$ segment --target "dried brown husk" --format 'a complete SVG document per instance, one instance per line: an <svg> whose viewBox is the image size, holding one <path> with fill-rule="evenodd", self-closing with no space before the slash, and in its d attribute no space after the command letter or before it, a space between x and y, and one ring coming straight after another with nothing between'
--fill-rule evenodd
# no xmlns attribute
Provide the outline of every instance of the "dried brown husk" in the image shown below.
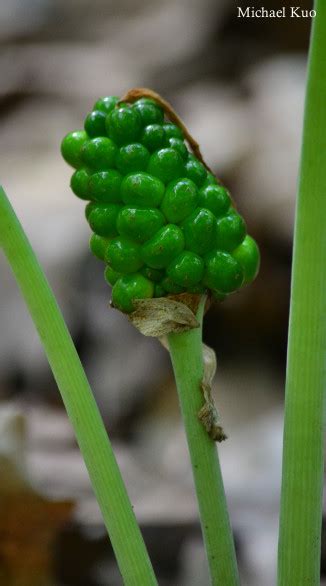
<svg viewBox="0 0 326 586"><path fill-rule="evenodd" d="M184 301L180 301L167 297L150 299L134 300L133 303L136 308L128 317L132 324L144 335L148 336L159 337L173 333L180 333L190 329L199 327L199 323L192 309Z"/></svg>
<svg viewBox="0 0 326 586"><path fill-rule="evenodd" d="M201 384L201 389L204 397L205 403L198 413L198 417L204 426L209 436L215 441L220 442L224 441L227 437L220 423L220 417L214 402L212 395L212 383L216 370L216 356L214 350L207 345L203 344L204 375Z"/></svg>

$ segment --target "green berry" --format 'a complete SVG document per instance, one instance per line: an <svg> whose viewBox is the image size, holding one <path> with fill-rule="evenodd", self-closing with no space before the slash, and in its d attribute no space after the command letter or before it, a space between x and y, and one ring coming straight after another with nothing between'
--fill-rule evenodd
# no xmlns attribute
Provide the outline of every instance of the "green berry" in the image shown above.
<svg viewBox="0 0 326 586"><path fill-rule="evenodd" d="M196 185L190 179L180 179L172 182L167 186L161 207L162 210L168 222L177 224L183 220L193 212L197 206L198 200L198 193Z"/></svg>
<svg viewBox="0 0 326 586"><path fill-rule="evenodd" d="M92 174L89 180L89 199L91 199L101 203L119 203L121 200L120 193L120 189L122 178L121 173L112 169Z"/></svg>
<svg viewBox="0 0 326 586"><path fill-rule="evenodd" d="M141 103L146 104L153 105L160 108L160 107L157 102L156 102L154 98L146 97L141 97L143 98L139 98L135 103Z"/></svg>
<svg viewBox="0 0 326 586"><path fill-rule="evenodd" d="M213 184L209 184L201 188L199 192L199 203L200 207L205 208L211 211L215 216L217 218L224 216L230 207L231 201L228 191L222 186Z"/></svg>
<svg viewBox="0 0 326 586"><path fill-rule="evenodd" d="M88 222L88 220L90 215L92 211L97 205L97 204L93 202L90 202L86 205L85 210L85 217Z"/></svg>
<svg viewBox="0 0 326 586"><path fill-rule="evenodd" d="M185 165L185 172L186 176L190 179L199 187L203 186L204 183L207 177L207 172L204 166L194 156L190 154L187 161Z"/></svg>
<svg viewBox="0 0 326 586"><path fill-rule="evenodd" d="M165 190L164 185L160 180L145 172L141 172L134 174L130 174L123 179L121 186L121 196L125 204L140 206L156 207L161 203Z"/></svg>
<svg viewBox="0 0 326 586"><path fill-rule="evenodd" d="M99 136L106 137L106 127L105 123L106 119L106 113L97 110L90 112L87 116L85 120L84 126L85 130L90 138L101 137Z"/></svg>
<svg viewBox="0 0 326 586"><path fill-rule="evenodd" d="M244 281L246 284L254 280L259 270L260 260L260 256L259 249L255 241L251 236L247 235L239 247L235 249L232 253L233 258L235 258L239 263L241 265L244 272Z"/></svg>
<svg viewBox="0 0 326 586"><path fill-rule="evenodd" d="M75 131L66 135L62 141L61 146L61 153L66 162L76 169L80 168L83 164L81 156L81 150L84 144L87 139L87 135L85 131Z"/></svg>
<svg viewBox="0 0 326 586"><path fill-rule="evenodd" d="M151 152L152 152L164 147L166 143L166 138L164 128L160 125L156 124L152 124L145 127L141 135L140 140L145 147Z"/></svg>
<svg viewBox="0 0 326 586"><path fill-rule="evenodd" d="M146 266L141 269L140 273L147 278L152 281L158 283L164 278L164 271L156 269L154 269Z"/></svg>
<svg viewBox="0 0 326 586"><path fill-rule="evenodd" d="M168 276L166 276L162 281L160 284L166 293L173 294L179 294L185 291L184 287L181 286L176 283Z"/></svg>
<svg viewBox="0 0 326 586"><path fill-rule="evenodd" d="M106 120L106 124L108 136L119 146L125 145L133 142L137 142L141 131L141 119L137 111L131 107L119 107L111 111Z"/></svg>
<svg viewBox="0 0 326 586"><path fill-rule="evenodd" d="M148 241L142 246L142 257L145 263L150 267L160 269L167 267L170 263L184 248L184 237L181 229L173 224L168 225L163 227Z"/></svg>
<svg viewBox="0 0 326 586"><path fill-rule="evenodd" d="M160 284L156 283L155 283L154 288L154 297L156 298L160 298L166 296L166 292L165 290Z"/></svg>
<svg viewBox="0 0 326 586"><path fill-rule="evenodd" d="M205 260L206 265L203 283L211 289L219 291L221 293L230 293L235 291L241 287L243 280L243 271L239 262L228 253L217 250L214 250L207 254Z"/></svg>
<svg viewBox="0 0 326 586"><path fill-rule="evenodd" d="M176 138L173 137L168 139L168 145L179 153L184 162L188 159L189 152L183 140Z"/></svg>
<svg viewBox="0 0 326 586"><path fill-rule="evenodd" d="M138 113L141 119L142 125L145 126L152 124L162 124L164 119L164 114L162 108L155 104L141 99L134 103L133 107Z"/></svg>
<svg viewBox="0 0 326 586"><path fill-rule="evenodd" d="M109 239L93 234L90 239L90 243L89 244L91 252L100 260L104 260L106 255L107 250L110 243L110 239Z"/></svg>
<svg viewBox="0 0 326 586"><path fill-rule="evenodd" d="M107 115L108 114L114 109L116 105L119 100L119 98L115 96L107 96L109 97L105 97L98 99L93 108L93 110L97 110L103 112Z"/></svg>
<svg viewBox="0 0 326 586"><path fill-rule="evenodd" d="M210 210L199 208L186 218L182 224L182 228L184 232L185 241L185 245L187 249L200 255L204 254L216 247L216 228L217 222L215 217Z"/></svg>
<svg viewBox="0 0 326 586"><path fill-rule="evenodd" d="M181 286L188 288L198 284L202 279L204 271L204 262L202 258L193 252L187 251L183 251L179 256L174 259L167 269L168 276L176 283Z"/></svg>
<svg viewBox="0 0 326 586"><path fill-rule="evenodd" d="M244 239L246 234L246 225L243 219L240 215L235 212L221 218L217 222L217 234L216 245L220 250L224 250L230 252L239 246Z"/></svg>
<svg viewBox="0 0 326 586"><path fill-rule="evenodd" d="M152 298L154 293L154 288L153 283L141 275L137 273L135 274L125 275L118 279L113 287L112 294L112 299L113 305L122 311L128 313L132 312L135 308L133 304L133 300L138 299L143 299Z"/></svg>
<svg viewBox="0 0 326 586"><path fill-rule="evenodd" d="M110 284L112 287L117 281L117 280L121 278L122 276L122 274L118 272L113 270L110 266L107 266L105 269L104 273L104 277L108 284Z"/></svg>
<svg viewBox="0 0 326 586"><path fill-rule="evenodd" d="M219 183L217 179L212 173L208 172L207 171L207 176L204 184L203 187L205 187L209 185L218 185Z"/></svg>
<svg viewBox="0 0 326 586"><path fill-rule="evenodd" d="M116 227L116 223L119 212L121 208L115 204L97 204L99 205L94 205L88 217L88 221L91 228L95 234L106 237L114 237L118 235L118 232Z"/></svg>
<svg viewBox="0 0 326 586"><path fill-rule="evenodd" d="M71 178L70 185L73 192L81 199L86 200L90 200L89 191L89 186L88 188L90 176L86 169L80 169L75 171Z"/></svg>
<svg viewBox="0 0 326 586"><path fill-rule="evenodd" d="M124 237L117 237L112 240L106 252L105 259L115 271L126 273L133 273L142 267L143 263L140 253L140 246L136 244L129 239Z"/></svg>
<svg viewBox="0 0 326 586"><path fill-rule="evenodd" d="M118 152L116 159L116 166L119 171L124 175L135 172L140 171L144 171L147 167L149 161L150 155L149 151L140 143L131 143L131 144L121 147Z"/></svg>
<svg viewBox="0 0 326 586"><path fill-rule="evenodd" d="M96 171L101 171L109 169L114 166L117 151L117 147L111 139L106 137L96 137L85 142L81 150L81 156L85 164Z"/></svg>
<svg viewBox="0 0 326 586"><path fill-rule="evenodd" d="M258 246L251 237L246 236L246 223L234 208L229 194L219 181L188 149L182 130L175 124L164 121L164 111L153 98L141 98L132 104L120 103L116 96L100 98L86 117L83 130L70 133L62 140L61 151L66 161L76 169L71 178L71 187L74 193L83 200L90 200L85 210L85 216L93 232L89 243L93 254L107 263L105 278L113 288L112 296L114 305L126 313L135 310L133 300L187 292L200 295L209 288L214 298L221 299L254 279L258 271L260 259Z"/></svg>
<svg viewBox="0 0 326 586"><path fill-rule="evenodd" d="M117 221L117 227L118 231L121 235L142 243L148 240L164 225L165 221L163 214L158 210L154 208L147 208L147 209L128 206L121 209Z"/></svg>
<svg viewBox="0 0 326 586"><path fill-rule="evenodd" d="M183 133L181 129L179 127L172 123L168 123L163 125L164 131L165 129L165 134L167 139L172 138L176 138L182 140L184 139Z"/></svg>
<svg viewBox="0 0 326 586"><path fill-rule="evenodd" d="M158 178L164 183L168 183L173 180L185 175L183 162L179 153L171 148L163 148L151 155L148 167L148 172Z"/></svg>
<svg viewBox="0 0 326 586"><path fill-rule="evenodd" d="M228 211L227 215L229 216L236 215L237 217L238 213L233 204L232 202L231 205L231 206L229 210Z"/></svg>

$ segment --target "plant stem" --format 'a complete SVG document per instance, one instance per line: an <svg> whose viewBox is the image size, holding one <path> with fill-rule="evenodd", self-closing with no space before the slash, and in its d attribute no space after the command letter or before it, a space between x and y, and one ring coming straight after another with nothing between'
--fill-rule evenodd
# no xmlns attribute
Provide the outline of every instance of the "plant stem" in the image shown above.
<svg viewBox="0 0 326 586"><path fill-rule="evenodd" d="M2 188L0 186L0 245L3 249L19 286L37 330L58 386L88 470L92 485L102 513L125 585L130 586L153 586L157 583L127 492L102 420L83 368L53 293L22 228Z"/></svg>
<svg viewBox="0 0 326 586"><path fill-rule="evenodd" d="M203 377L202 326L205 298L203 298L198 311L197 317L200 322L200 328L193 329L183 333L169 335L168 339L171 358L175 375L179 398L188 444L199 508L203 535L210 569L211 582L212 586L238 586L239 580L233 538L228 513L218 455L215 442L211 440L198 418L198 414L204 402L201 386Z"/></svg>
<svg viewBox="0 0 326 586"><path fill-rule="evenodd" d="M283 468L280 517L278 586L316 586L320 584L320 558L323 478L324 401L326 385L326 196L326 0L318 0L315 5L317 15L314 20L310 50L301 165L295 224L291 299L286 386L283 456Z"/></svg>

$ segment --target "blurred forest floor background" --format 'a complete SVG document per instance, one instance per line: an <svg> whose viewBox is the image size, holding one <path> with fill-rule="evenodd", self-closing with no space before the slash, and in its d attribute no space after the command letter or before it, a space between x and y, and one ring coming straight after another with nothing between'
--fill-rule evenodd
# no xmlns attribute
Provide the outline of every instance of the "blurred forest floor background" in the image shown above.
<svg viewBox="0 0 326 586"><path fill-rule="evenodd" d="M120 95L133 86L152 87L172 103L200 144L206 160L230 190L262 252L261 272L254 285L211 309L205 320L205 342L215 349L219 366L213 390L229 438L220 451L244 586L271 586L275 582L278 512L281 466L282 419L293 219L301 134L307 53L310 23L308 19L260 20L237 18L236 5L225 0L105 0L3 0L0 5L0 118L0 174L2 182L34 246L65 315L109 432L162 586L207 586L208 580L189 463L168 354L156 340L142 337L119 312L108 309L110 292L103 278L103 265L88 253L89 230L84 219L83 204L69 190L70 171L60 157L60 141L66 133L79 127L99 95ZM0 582L9 586L115 586L121 583L84 467L52 377L31 322L3 256L0 260ZM264 1L264 7L277 9L278 2ZM311 8L311 2L301 1L302 8Z"/></svg>

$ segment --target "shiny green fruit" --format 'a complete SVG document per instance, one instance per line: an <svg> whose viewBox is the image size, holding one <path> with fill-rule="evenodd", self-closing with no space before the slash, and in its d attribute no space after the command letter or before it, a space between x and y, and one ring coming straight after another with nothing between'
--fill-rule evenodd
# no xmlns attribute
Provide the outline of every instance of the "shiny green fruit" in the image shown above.
<svg viewBox="0 0 326 586"><path fill-rule="evenodd" d="M116 166L119 171L124 175L135 172L143 171L147 168L150 156L149 152L142 144L138 143L131 143L131 144L121 147L118 152L116 159Z"/></svg>
<svg viewBox="0 0 326 586"><path fill-rule="evenodd" d="M90 200L89 191L89 183L90 175L86 169L82 168L83 169L76 170L72 177L71 176L70 186L75 195L81 199L86 200Z"/></svg>
<svg viewBox="0 0 326 586"><path fill-rule="evenodd" d="M163 125L163 126L167 140L171 138L176 138L180 140L183 140L184 138L182 130L179 127L172 123L167 123Z"/></svg>
<svg viewBox="0 0 326 586"><path fill-rule="evenodd" d="M106 252L105 259L115 271L123 273L133 273L138 271L144 264L141 258L141 254L140 246L129 239L121 236L119 237L112 239Z"/></svg>
<svg viewBox="0 0 326 586"><path fill-rule="evenodd" d="M132 302L136 299L143 299L152 298L154 293L154 287L153 283L137 272L136 274L126 275L117 280L113 287L112 294L112 302L115 307L126 313L132 312L135 308Z"/></svg>
<svg viewBox="0 0 326 586"><path fill-rule="evenodd" d="M186 249L196 253L202 255L208 252L212 249L216 247L216 234L217 222L215 217L210 210L198 208L187 218L181 224L184 233Z"/></svg>
<svg viewBox="0 0 326 586"><path fill-rule="evenodd" d="M239 262L228 253L218 250L214 250L207 254L205 258L205 272L203 281L205 285L211 289L227 294L235 291L240 288L243 282L244 276L243 270Z"/></svg>
<svg viewBox="0 0 326 586"><path fill-rule="evenodd" d="M195 156L189 154L188 160L185 164L185 175L195 183L198 187L202 187L204 183L207 178L207 172L203 164L199 162Z"/></svg>
<svg viewBox="0 0 326 586"><path fill-rule="evenodd" d="M233 258L235 258L239 263L241 265L244 272L244 280L245 284L252 282L258 274L260 263L260 254L259 249L256 242L251 236L247 235L239 247L235 249L232 253Z"/></svg>
<svg viewBox="0 0 326 586"><path fill-rule="evenodd" d="M66 135L62 141L61 146L61 153L66 162L73 167L77 169L83 166L83 161L81 157L81 150L88 137L85 131L75 131Z"/></svg>
<svg viewBox="0 0 326 586"><path fill-rule="evenodd" d="M164 121L164 111L154 98L142 98L133 103L120 102L116 96L100 98L85 119L85 131L76 131L66 136L62 142L62 153L67 162L77 169L71 179L71 187L74 193L83 200L90 200L85 210L85 216L94 233L90 242L92 252L107 263L105 278L113 287L113 303L124 312L134 311L133 299L156 297L182 293L201 294L209 289L214 298L221 299L254 279L259 269L259 250L254 240L246 234L246 223L234 208L229 194L220 182L188 148L182 130L175 124Z"/></svg>
<svg viewBox="0 0 326 586"><path fill-rule="evenodd" d="M185 291L184 287L181 286L172 280L170 276L166 276L161 282L160 284L163 289L164 289L165 293L177 295Z"/></svg>
<svg viewBox="0 0 326 586"><path fill-rule="evenodd" d="M152 152L164 147L166 143L166 138L164 129L161 125L155 124L151 124L144 128L140 137L140 142L151 152Z"/></svg>
<svg viewBox="0 0 326 586"><path fill-rule="evenodd" d="M159 283L164 278L165 272L162 270L156 269L150 268L152 267L144 266L140 271L141 274L150 280L154 282Z"/></svg>
<svg viewBox="0 0 326 586"><path fill-rule="evenodd" d="M84 126L85 130L90 138L101 137L99 136L106 137L106 127L105 123L106 119L106 113L97 110L90 112L87 116L85 120Z"/></svg>
<svg viewBox="0 0 326 586"><path fill-rule="evenodd" d="M225 215L229 209L231 204L231 200L228 191L223 187L219 185L211 184L203 187L199 190L199 206L210 210L214 214L217 219Z"/></svg>
<svg viewBox="0 0 326 586"><path fill-rule="evenodd" d="M95 234L93 234L90 239L89 245L91 251L97 258L101 260L105 260L106 253L109 245L110 243L110 239L105 238Z"/></svg>
<svg viewBox="0 0 326 586"><path fill-rule="evenodd" d="M218 185L219 183L216 177L211 172L207 172L207 176L203 185L203 187L205 187L209 185Z"/></svg>
<svg viewBox="0 0 326 586"><path fill-rule="evenodd" d="M178 152L171 148L165 148L157 151L151 155L148 167L148 172L159 179L166 184L176 179L185 175L183 162L182 158Z"/></svg>
<svg viewBox="0 0 326 586"><path fill-rule="evenodd" d="M121 197L125 204L138 206L155 207L159 206L163 197L165 188L163 183L157 178L145 172L138 173L127 175L123 180L121 186Z"/></svg>
<svg viewBox="0 0 326 586"><path fill-rule="evenodd" d="M103 112L107 115L108 114L114 109L116 105L119 100L119 98L115 96L107 96L109 97L105 97L98 99L93 108L93 110L95 110Z"/></svg>
<svg viewBox="0 0 326 586"><path fill-rule="evenodd" d="M216 245L218 249L226 251L231 252L241 244L245 237L246 233L246 225L243 218L235 212L233 212L221 218L217 222L217 230Z"/></svg>
<svg viewBox="0 0 326 586"><path fill-rule="evenodd" d="M100 236L108 237L112 238L118 235L117 227L116 226L117 218L121 208L119 205L113 204L97 204L99 205L94 205L88 217L88 221L90 226L94 233Z"/></svg>
<svg viewBox="0 0 326 586"><path fill-rule="evenodd" d="M182 251L170 264L167 269L167 274L174 282L183 287L188 288L198 284L202 279L204 271L204 261L200 256L190 251Z"/></svg>
<svg viewBox="0 0 326 586"><path fill-rule="evenodd" d="M141 119L142 125L145 126L153 124L162 124L164 119L164 113L162 109L158 105L153 102L145 101L147 100L140 99L134 103L133 107L139 115Z"/></svg>
<svg viewBox="0 0 326 586"><path fill-rule="evenodd" d="M189 152L183 140L173 137L172 137L168 139L168 145L179 153L184 162L187 160L189 155Z"/></svg>
<svg viewBox="0 0 326 586"><path fill-rule="evenodd" d="M165 219L162 213L158 209L152 208L140 208L129 206L127 206L122 208L118 216L117 225L118 232L122 235L141 243L145 242L151 238L165 223Z"/></svg>
<svg viewBox="0 0 326 586"><path fill-rule="evenodd" d="M121 278L122 276L122 274L118 272L113 270L110 266L107 266L105 269L104 273L104 277L108 284L110 284L112 287L117 281L117 280Z"/></svg>
<svg viewBox="0 0 326 586"><path fill-rule="evenodd" d="M90 215L92 211L97 205L97 203L95 202L90 202L86 205L85 210L85 217L88 222L88 220Z"/></svg>
<svg viewBox="0 0 326 586"><path fill-rule="evenodd" d="M153 237L142 246L142 257L144 261L149 267L159 269L167 267L170 263L184 248L184 237L181 229L172 224L169 224L160 229Z"/></svg>
<svg viewBox="0 0 326 586"><path fill-rule="evenodd" d="M190 179L178 179L168 184L161 206L161 208L168 222L177 224L183 220L196 209L198 201L198 191L196 186Z"/></svg>
<svg viewBox="0 0 326 586"><path fill-rule="evenodd" d="M133 103L141 103L153 105L157 107L161 108L154 98L148 97L141 97L135 102Z"/></svg>
<svg viewBox="0 0 326 586"><path fill-rule="evenodd" d="M89 199L102 203L117 203L121 202L120 190L122 179L121 173L113 169L109 169L111 170L98 172L91 175L88 185L89 193Z"/></svg>
<svg viewBox="0 0 326 586"><path fill-rule="evenodd" d="M112 110L106 120L106 127L108 136L119 146L122 146L130 143L137 142L142 128L141 119L137 111L131 107L120 107Z"/></svg>
<svg viewBox="0 0 326 586"><path fill-rule="evenodd" d="M117 153L117 148L114 142L110 138L104 137L98 137L85 141L81 149L81 157L86 165L95 171L100 171L107 170L114 166L115 160Z"/></svg>

